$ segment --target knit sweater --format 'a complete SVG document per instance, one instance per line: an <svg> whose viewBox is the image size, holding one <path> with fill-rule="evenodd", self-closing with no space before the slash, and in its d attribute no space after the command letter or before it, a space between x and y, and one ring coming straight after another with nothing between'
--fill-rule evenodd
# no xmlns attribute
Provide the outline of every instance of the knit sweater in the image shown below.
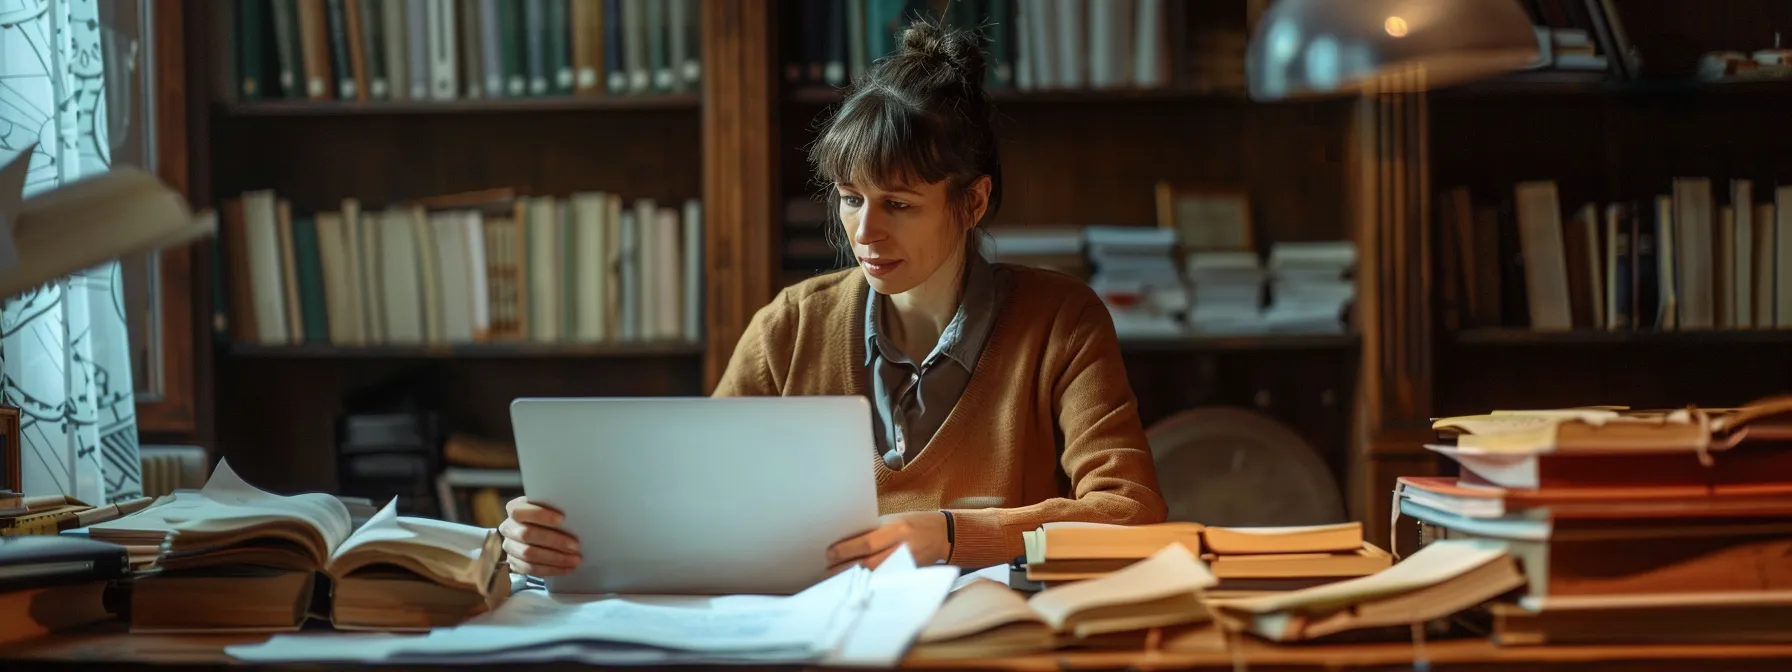
<svg viewBox="0 0 1792 672"><path fill-rule="evenodd" d="M880 513L951 510L955 536L949 562L968 569L998 565L1025 553L1021 533L1052 521L1081 521L1131 525L1161 522L1167 513L1109 312L1092 290L1073 277L1047 270L1009 265L1009 290L966 389L936 434L903 470L891 470L870 446L862 447L875 475ZM714 394L718 396L868 395L863 313L869 286L858 269L849 269L810 279L784 290L750 320Z"/></svg>

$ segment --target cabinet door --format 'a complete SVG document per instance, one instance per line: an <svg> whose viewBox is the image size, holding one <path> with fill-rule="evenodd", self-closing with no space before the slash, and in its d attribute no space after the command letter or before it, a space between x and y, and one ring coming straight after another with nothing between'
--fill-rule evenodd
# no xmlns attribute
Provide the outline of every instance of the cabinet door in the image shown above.
<svg viewBox="0 0 1792 672"><path fill-rule="evenodd" d="M103 25L110 26L102 41L102 57L106 59L108 127L114 165L130 165L152 170L165 182L187 197L187 125L181 8L178 0L116 0L99 4ZM139 431L154 434L192 436L196 431L194 306L193 279L197 255L193 246L181 246L121 260Z"/></svg>

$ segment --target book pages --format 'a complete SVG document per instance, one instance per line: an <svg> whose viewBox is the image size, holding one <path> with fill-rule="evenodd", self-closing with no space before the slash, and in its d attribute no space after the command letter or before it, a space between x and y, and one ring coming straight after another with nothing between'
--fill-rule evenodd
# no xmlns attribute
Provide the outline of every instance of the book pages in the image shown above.
<svg viewBox="0 0 1792 672"><path fill-rule="evenodd" d="M1253 597L1210 601L1217 607L1228 610L1257 614L1276 612L1323 613L1383 597L1407 592L1440 583L1466 573L1506 554L1504 544L1475 540L1438 540L1386 570L1372 575L1290 592Z"/></svg>

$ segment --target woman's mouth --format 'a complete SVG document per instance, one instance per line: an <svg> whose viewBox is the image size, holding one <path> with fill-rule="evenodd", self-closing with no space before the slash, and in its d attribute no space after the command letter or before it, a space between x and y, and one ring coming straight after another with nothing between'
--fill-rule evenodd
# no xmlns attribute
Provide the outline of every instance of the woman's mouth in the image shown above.
<svg viewBox="0 0 1792 672"><path fill-rule="evenodd" d="M903 261L883 258L866 258L860 257L859 261L868 274L874 277L881 277L895 271Z"/></svg>

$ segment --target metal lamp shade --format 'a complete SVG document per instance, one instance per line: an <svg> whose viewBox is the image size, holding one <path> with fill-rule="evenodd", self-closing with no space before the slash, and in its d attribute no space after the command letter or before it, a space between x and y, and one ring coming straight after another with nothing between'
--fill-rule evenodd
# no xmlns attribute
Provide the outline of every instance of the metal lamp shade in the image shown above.
<svg viewBox="0 0 1792 672"><path fill-rule="evenodd" d="M1343 95L1371 89L1408 88L1421 90L1466 82L1523 68L1540 56L1536 32L1520 3L1509 0L1276 0L1263 16L1249 46L1246 65L1251 98L1269 100Z"/></svg>

